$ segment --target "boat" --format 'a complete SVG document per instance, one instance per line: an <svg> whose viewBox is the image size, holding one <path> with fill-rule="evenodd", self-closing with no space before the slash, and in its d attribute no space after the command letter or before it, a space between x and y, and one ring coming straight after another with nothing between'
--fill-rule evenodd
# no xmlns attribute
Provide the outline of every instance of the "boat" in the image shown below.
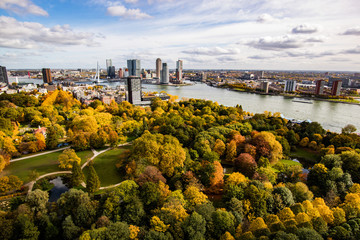
<svg viewBox="0 0 360 240"><path fill-rule="evenodd" d="M292 102L296 102L309 104L313 104L313 102L309 100L298 100L294 99L293 101L292 99Z"/></svg>

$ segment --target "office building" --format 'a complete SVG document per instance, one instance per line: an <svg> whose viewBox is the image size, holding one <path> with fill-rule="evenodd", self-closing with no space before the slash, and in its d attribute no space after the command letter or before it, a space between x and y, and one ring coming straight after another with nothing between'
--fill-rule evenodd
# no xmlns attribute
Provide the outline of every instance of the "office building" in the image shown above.
<svg viewBox="0 0 360 240"><path fill-rule="evenodd" d="M115 78L115 66L110 66L109 68L108 66L107 73L108 73L107 76L112 79Z"/></svg>
<svg viewBox="0 0 360 240"><path fill-rule="evenodd" d="M169 84L169 70L167 64L168 63L163 63L162 66L161 74L161 78L160 83L163 84Z"/></svg>
<svg viewBox="0 0 360 240"><path fill-rule="evenodd" d="M268 93L269 91L269 85L270 83L266 81L262 82L261 81L260 88L264 93Z"/></svg>
<svg viewBox="0 0 360 240"><path fill-rule="evenodd" d="M325 93L324 92L325 80L316 80L315 94L317 95L321 95Z"/></svg>
<svg viewBox="0 0 360 240"><path fill-rule="evenodd" d="M178 60L176 63L176 77L179 82L182 82L183 68L183 62L182 60Z"/></svg>
<svg viewBox="0 0 360 240"><path fill-rule="evenodd" d="M129 77L129 73L128 68L125 68L124 77Z"/></svg>
<svg viewBox="0 0 360 240"><path fill-rule="evenodd" d="M119 78L123 78L124 77L124 73L121 67L119 70Z"/></svg>
<svg viewBox="0 0 360 240"><path fill-rule="evenodd" d="M285 86L284 88L284 92L295 92L296 90L296 81L294 80L286 80Z"/></svg>
<svg viewBox="0 0 360 240"><path fill-rule="evenodd" d="M141 77L141 67L140 60L136 59L130 59L132 60L127 60L127 65L129 73L129 76L134 76Z"/></svg>
<svg viewBox="0 0 360 240"><path fill-rule="evenodd" d="M332 84L331 95L335 96L339 96L340 94L342 83L342 81L340 80L334 80Z"/></svg>
<svg viewBox="0 0 360 240"><path fill-rule="evenodd" d="M112 60L110 59L106 59L106 68L107 72L109 69L109 67L114 66L112 64Z"/></svg>
<svg viewBox="0 0 360 240"><path fill-rule="evenodd" d="M43 81L44 83L51 84L52 82L52 80L50 68L44 68L42 69Z"/></svg>
<svg viewBox="0 0 360 240"><path fill-rule="evenodd" d="M162 63L161 59L159 58L157 58L156 61L156 76L157 78L161 78Z"/></svg>
<svg viewBox="0 0 360 240"><path fill-rule="evenodd" d="M0 66L0 83L6 83L7 85L9 84L7 72L6 67L2 66Z"/></svg>
<svg viewBox="0 0 360 240"><path fill-rule="evenodd" d="M127 101L131 103L132 104L140 104L141 102L142 93L141 92L141 78L136 76L130 76L128 77L127 78Z"/></svg>

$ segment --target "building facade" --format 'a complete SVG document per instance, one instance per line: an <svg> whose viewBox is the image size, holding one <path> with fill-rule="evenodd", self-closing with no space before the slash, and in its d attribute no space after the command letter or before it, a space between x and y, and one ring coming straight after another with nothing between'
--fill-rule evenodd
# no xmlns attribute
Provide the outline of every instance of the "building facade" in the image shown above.
<svg viewBox="0 0 360 240"><path fill-rule="evenodd" d="M119 76L119 78L123 78L124 77L124 73L121 67L119 70L119 74L118 72Z"/></svg>
<svg viewBox="0 0 360 240"><path fill-rule="evenodd" d="M127 60L127 65L129 73L129 76L134 76L141 77L141 65L140 60L136 59L130 59L132 60Z"/></svg>
<svg viewBox="0 0 360 240"><path fill-rule="evenodd" d="M156 61L156 76L157 78L161 78L162 63L161 59L159 58L157 58Z"/></svg>
<svg viewBox="0 0 360 240"><path fill-rule="evenodd" d="M108 73L107 76L112 79L115 78L115 66L110 66L109 68L108 66L107 73Z"/></svg>
<svg viewBox="0 0 360 240"><path fill-rule="evenodd" d="M129 76L127 79L127 101L128 101L132 104L140 104L141 102L142 93L141 92L141 78L136 76Z"/></svg>
<svg viewBox="0 0 360 240"><path fill-rule="evenodd" d="M295 92L296 90L296 81L294 80L287 80L285 83L284 92Z"/></svg>
<svg viewBox="0 0 360 240"><path fill-rule="evenodd" d="M163 84L169 84L169 70L167 64L168 63L163 63L162 66L161 74L161 78L160 83Z"/></svg>
<svg viewBox="0 0 360 240"><path fill-rule="evenodd" d="M6 67L2 66L0 66L0 83L6 83L7 85L9 84L7 72Z"/></svg>
<svg viewBox="0 0 360 240"><path fill-rule="evenodd" d="M339 96L340 94L342 83L342 81L340 80L334 80L332 84L331 95L335 96Z"/></svg>
<svg viewBox="0 0 360 240"><path fill-rule="evenodd" d="M316 80L315 94L317 95L321 95L325 93L324 92L325 80Z"/></svg>
<svg viewBox="0 0 360 240"><path fill-rule="evenodd" d="M176 77L179 82L182 82L183 68L183 62L182 60L178 60L176 63Z"/></svg>
<svg viewBox="0 0 360 240"><path fill-rule="evenodd" d="M269 91L269 87L270 83L266 81L262 82L261 81L260 88L260 89L266 93L270 92Z"/></svg>
<svg viewBox="0 0 360 240"><path fill-rule="evenodd" d="M43 81L44 83L51 84L52 82L51 72L50 68L44 68L42 69Z"/></svg>
<svg viewBox="0 0 360 240"><path fill-rule="evenodd" d="M106 59L106 68L108 71L109 67L114 66L112 64L112 60L110 59Z"/></svg>

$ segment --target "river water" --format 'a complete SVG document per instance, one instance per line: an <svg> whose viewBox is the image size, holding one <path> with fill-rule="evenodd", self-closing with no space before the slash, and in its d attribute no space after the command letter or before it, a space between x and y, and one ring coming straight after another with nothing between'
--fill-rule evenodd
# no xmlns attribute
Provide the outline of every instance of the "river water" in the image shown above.
<svg viewBox="0 0 360 240"><path fill-rule="evenodd" d="M359 133L360 127L360 106L340 103L334 103L323 101L318 101L312 100L313 104L297 102L293 102L291 98L285 98L282 96L277 96L263 95L241 92L230 91L226 89L217 88L208 86L202 83L196 83L195 85L178 87L172 86L157 85L143 84L143 91L165 91L169 94L178 96L180 98L194 98L211 100L226 106L236 106L237 104L241 105L244 111L255 113L262 113L265 111L276 112L280 112L284 117L299 120L307 120L319 122L323 127L324 129L337 132L341 132L341 130L345 125L350 124L355 125Z"/></svg>

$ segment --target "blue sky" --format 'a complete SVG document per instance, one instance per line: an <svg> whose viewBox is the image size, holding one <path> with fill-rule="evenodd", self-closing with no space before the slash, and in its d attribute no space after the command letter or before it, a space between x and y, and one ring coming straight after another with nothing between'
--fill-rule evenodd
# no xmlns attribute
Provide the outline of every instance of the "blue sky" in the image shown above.
<svg viewBox="0 0 360 240"><path fill-rule="evenodd" d="M127 59L136 58L141 59L142 67L151 69L155 68L155 60L159 57L173 69L178 58L184 60L184 69L257 69L280 70L333 70L360 71L360 2L356 0L251 0L82 0L0 0L0 64L10 69L17 68L94 68L98 60L102 68L109 57L117 68L125 66Z"/></svg>

